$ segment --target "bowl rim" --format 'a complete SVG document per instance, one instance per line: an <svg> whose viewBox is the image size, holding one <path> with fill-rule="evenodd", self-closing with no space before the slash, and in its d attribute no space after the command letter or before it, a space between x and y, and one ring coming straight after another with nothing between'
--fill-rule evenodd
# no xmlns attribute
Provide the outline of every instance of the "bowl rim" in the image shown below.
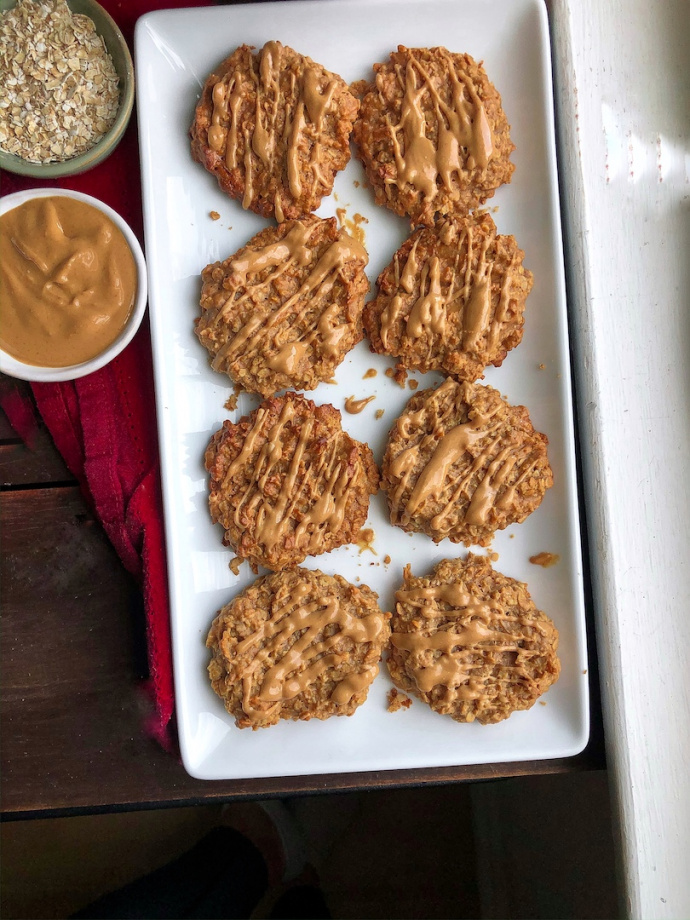
<svg viewBox="0 0 690 920"><path fill-rule="evenodd" d="M0 149L0 168L15 174L40 179L55 179L85 172L104 160L112 153L122 138L132 115L135 92L135 78L134 65L129 47L118 25L105 8L94 0L78 0L79 5L98 9L99 13L108 23L114 34L116 40L123 52L125 73L120 90L120 103L116 117L111 127L96 144L83 153L66 160L43 163L32 163L15 154ZM71 0L67 0L68 6L72 9ZM97 27L98 34L105 39ZM14 7L8 6L5 12ZM106 41L106 49L110 51Z"/></svg>
<svg viewBox="0 0 690 920"><path fill-rule="evenodd" d="M71 198L93 206L110 219L122 232L135 260L137 271L137 289L134 306L125 326L115 340L100 354L80 364L54 368L27 364L16 359L0 347L0 371L11 377L32 382L61 382L75 380L101 369L123 351L139 329L145 313L148 299L148 284L146 263L142 247L130 226L118 212L97 198L71 189L49 188L39 188L15 192L0 199L0 216L32 199L57 196Z"/></svg>

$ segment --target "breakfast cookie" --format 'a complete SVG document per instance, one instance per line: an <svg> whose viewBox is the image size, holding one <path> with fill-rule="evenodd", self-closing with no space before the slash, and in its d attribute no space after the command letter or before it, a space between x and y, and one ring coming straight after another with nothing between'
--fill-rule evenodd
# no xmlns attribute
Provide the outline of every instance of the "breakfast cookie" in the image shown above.
<svg viewBox="0 0 690 920"><path fill-rule="evenodd" d="M303 720L328 718L334 715L351 715L366 699L370 685L378 673L381 654L390 637L389 614L379 610L376 594L366 585L351 585L341 577L299 568L294 568L260 578L220 611L213 623L206 643L213 653L208 669L214 691L222 698L227 711L234 716L238 727L256 729L276 724L281 719Z"/></svg>
<svg viewBox="0 0 690 920"><path fill-rule="evenodd" d="M525 302L533 283L532 274L521 265L524 257L513 236L498 235L492 217L485 213L466 217L446 218L430 228L418 228L396 253L391 263L378 277L378 296L367 304L363 316L365 328L374 352L394 356L404 368L424 372L439 370L458 379L472 381L482 376L486 365L500 366L509 351L521 342L523 331Z"/></svg>
<svg viewBox="0 0 690 920"><path fill-rule="evenodd" d="M201 315L194 326L200 341L210 353L212 369L226 373L246 390L268 397L285 388L314 389L321 381L330 379L347 352L364 337L361 315L369 285L364 269L369 259L364 248L343 229L338 230L335 218L323 219L312 216L264 229L234 255L224 261L209 265L202 271Z"/></svg>
<svg viewBox="0 0 690 920"><path fill-rule="evenodd" d="M396 609L392 622L391 649L387 663L393 681L399 688L418 697L438 713L450 715L456 721L488 724L504 720L515 711L531 708L535 702L559 678L560 662L557 656L558 632L550 618L536 607L525 584L496 572L487 558L469 553L467 559L442 560L427 578L412 576L409 565L405 568L403 588L396 592Z"/></svg>
<svg viewBox="0 0 690 920"><path fill-rule="evenodd" d="M276 570L300 563L309 555L316 555L356 541L367 516L370 496L378 491L378 471L370 447L353 439L341 429L341 413L331 405L318 406L300 394L288 392L283 396L266 400L252 413L235 424L228 420L212 438L205 455L205 464L210 476L209 506L212 520L225 528L224 544L232 547L239 558Z"/></svg>
<svg viewBox="0 0 690 920"><path fill-rule="evenodd" d="M205 83L190 132L193 158L215 175L221 188L231 197L241 200L242 206L266 217L275 216L278 221L300 217L317 209L323 197L331 194L335 174L345 167L350 157L349 138L360 105L343 80L310 59L276 41L269 41L257 53L252 46L243 45L217 67Z"/></svg>
<svg viewBox="0 0 690 920"><path fill-rule="evenodd" d="M510 127L502 108L500 95L489 80L481 64L477 64L470 55L451 53L443 47L409 49L401 45L390 56L390 62L374 64L375 80L366 86L354 132L355 141L378 204L385 205L400 215L409 216L414 224L432 224L437 214L465 213L492 197L496 188L510 181L514 167L509 158L515 148L510 138Z"/></svg>
<svg viewBox="0 0 690 920"><path fill-rule="evenodd" d="M448 379L437 388L425 390L412 397L391 431L382 466L382 488L387 491L391 522L407 531L427 533L436 543L445 538L468 545L488 546L495 531L525 520L539 505L546 490L553 485L553 476L547 457L548 437L534 430L525 406L511 406L491 387Z"/></svg>

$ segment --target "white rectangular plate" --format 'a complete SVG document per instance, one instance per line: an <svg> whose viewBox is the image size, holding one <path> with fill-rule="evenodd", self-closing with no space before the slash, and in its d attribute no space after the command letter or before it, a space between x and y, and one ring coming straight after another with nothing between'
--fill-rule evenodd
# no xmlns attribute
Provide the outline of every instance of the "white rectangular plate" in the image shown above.
<svg viewBox="0 0 690 920"><path fill-rule="evenodd" d="M168 556L178 728L184 765L195 777L213 779L398 769L555 758L579 753L588 739L588 687L571 393L555 151L547 19L542 0L297 0L293 2L156 12L141 18L136 29L136 56L146 242ZM272 38L280 40L350 81L371 77L371 64L386 60L399 43L412 47L442 45L484 61L488 75L501 92L516 146L514 179L490 201L499 232L515 234L536 280L527 304L524 342L485 378L515 404L526 404L536 428L548 434L555 484L531 518L495 536L496 569L528 583L536 604L553 618L560 632L561 678L538 705L497 725L458 724L416 701L410 709L388 714L386 696L392 685L383 664L366 703L351 717L301 723L284 722L266 731L238 730L209 685L205 638L215 613L254 579L246 563L237 577L228 569L232 553L221 545L222 531L209 520L203 453L210 438L229 414L237 420L259 402L243 393L234 414L223 408L233 389L228 379L211 371L205 353L193 333L203 266L233 253L268 223L222 194L213 177L192 161L187 133L204 80L214 67L243 42L259 47ZM373 498L367 525L375 531L374 553L350 545L304 563L369 585L379 593L381 606L389 611L406 562L416 574L427 574L440 558L464 555L464 549L447 541L437 546L424 535L408 535L388 523L385 494ZM377 396L359 416L343 415L343 426L381 458L390 426L411 395L383 374L392 361L370 353L365 341L346 357L333 384L321 384L309 397L342 410L347 397ZM408 232L408 222L375 205L359 163L355 160L337 177L334 194L323 202L319 215L364 215L371 287ZM543 550L560 555L560 562L547 570L529 563L529 557ZM362 379L370 367L378 371L376 378ZM440 379L429 374L420 387Z"/></svg>

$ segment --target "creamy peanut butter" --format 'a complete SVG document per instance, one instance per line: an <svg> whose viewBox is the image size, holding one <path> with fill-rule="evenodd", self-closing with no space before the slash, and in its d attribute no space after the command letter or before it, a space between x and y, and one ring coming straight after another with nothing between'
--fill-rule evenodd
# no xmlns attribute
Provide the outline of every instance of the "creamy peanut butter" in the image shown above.
<svg viewBox="0 0 690 920"><path fill-rule="evenodd" d="M26 364L50 367L65 367L82 363L102 353L120 334L133 310L137 289L137 267L130 248L118 227L98 209L81 201L58 195L33 199L5 213L0 219L0 344L5 351Z"/></svg>

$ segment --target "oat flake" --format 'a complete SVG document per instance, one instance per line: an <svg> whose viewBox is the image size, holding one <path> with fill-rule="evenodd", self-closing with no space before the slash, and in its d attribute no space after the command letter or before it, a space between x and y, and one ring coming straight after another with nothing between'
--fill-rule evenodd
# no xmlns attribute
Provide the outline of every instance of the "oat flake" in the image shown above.
<svg viewBox="0 0 690 920"><path fill-rule="evenodd" d="M14 8L0 15L0 149L34 163L62 161L86 152L104 136L113 124L119 107L119 82L112 59L92 20L86 15L72 14L65 0L20 0Z"/></svg>

